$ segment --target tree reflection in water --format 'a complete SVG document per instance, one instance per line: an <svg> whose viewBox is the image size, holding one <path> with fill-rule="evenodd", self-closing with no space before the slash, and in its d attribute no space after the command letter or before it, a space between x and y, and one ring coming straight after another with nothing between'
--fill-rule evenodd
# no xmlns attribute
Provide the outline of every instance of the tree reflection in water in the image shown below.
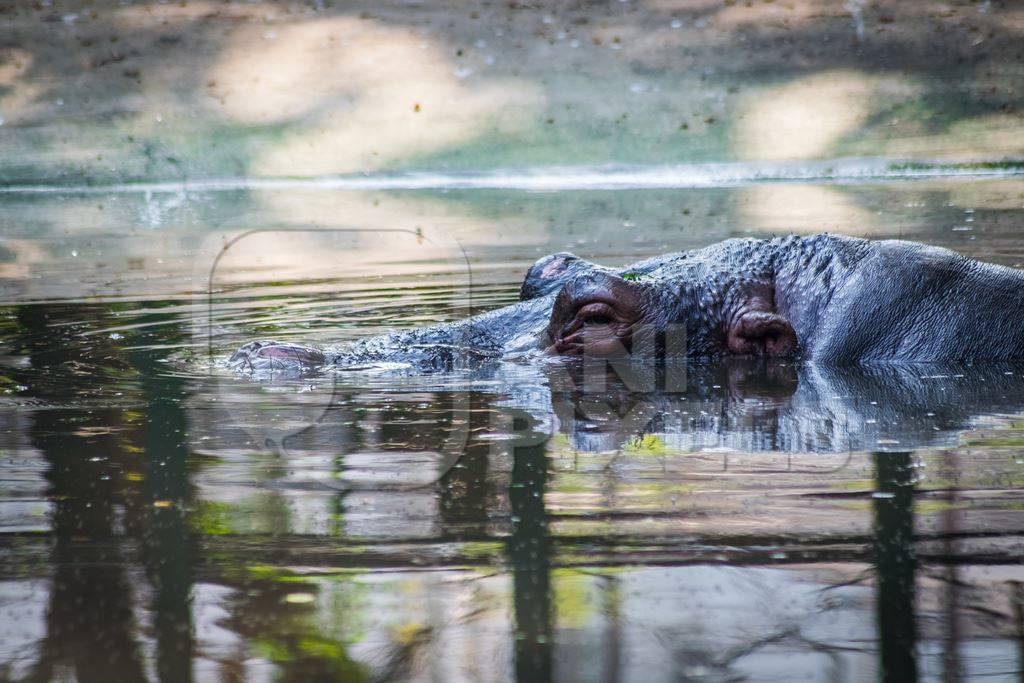
<svg viewBox="0 0 1024 683"><path fill-rule="evenodd" d="M544 434L516 428L523 444L514 447L514 459L509 492L512 530L506 545L513 578L513 597L515 620L515 677L520 683L552 681L552 649L554 645L551 600L551 551L545 502L548 462ZM524 414L519 419L525 421L531 419Z"/></svg>
<svg viewBox="0 0 1024 683"><path fill-rule="evenodd" d="M1019 637L1020 591L1002 584L993 593L970 563L1007 563L997 543L1021 533L1016 512L988 494L987 480L1014 483L1015 471L998 449L952 447L973 424L1024 407L1019 376L974 369L967 383L953 372L878 369L847 371L745 365L690 367L682 391L631 392L611 381L602 391L579 392L545 366L498 370L470 392L464 453L438 482L395 488L377 474L418 468L454 428L452 391L432 385L381 388L388 378L345 376L325 413L267 453L239 427L275 413L295 417L282 402L309 392L218 377L221 389L167 361L166 342L181 334L176 317L151 310L123 340L81 335L98 311L58 305L25 305L18 309L19 351L28 361L9 372L32 391L30 443L46 459L51 546L30 535L20 553L35 553L52 577L42 640L24 679L51 680L70 670L78 680L242 680L265 674L284 680L401 680L429 675L541 682L577 669L598 680L626 679L642 665L655 679L711 672L733 678L778 666L815 668L823 661L840 677L871 667L892 681L943 673L950 681L979 668L978 634ZM267 404L260 414L222 409L243 391ZM856 450L899 440L899 452ZM989 428L969 437L984 444L1002 434ZM982 558L969 550L990 537L995 545ZM963 507L981 499L997 514Z"/></svg>
<svg viewBox="0 0 1024 683"><path fill-rule="evenodd" d="M117 527L147 514L109 473L118 466L127 467L122 430L130 429L116 408L85 408L81 409L34 411L31 430L32 442L48 461L48 495L52 502L52 553L49 563L53 570L46 622L46 636L29 680L47 681L60 677L60 670L69 669L78 681L146 681L135 603L140 587L130 574L131 553ZM83 310L74 316L66 307L20 306L17 321L24 331L24 348L32 374L47 381L33 382L36 398L59 405L80 393L88 379L77 370L87 361L76 346L75 323L86 321L91 311Z"/></svg>

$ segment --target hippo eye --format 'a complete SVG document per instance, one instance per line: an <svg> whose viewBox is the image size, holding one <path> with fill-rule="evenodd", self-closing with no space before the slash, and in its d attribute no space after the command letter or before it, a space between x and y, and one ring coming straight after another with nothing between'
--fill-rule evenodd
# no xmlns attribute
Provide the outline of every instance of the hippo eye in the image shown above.
<svg viewBox="0 0 1024 683"><path fill-rule="evenodd" d="M614 312L612 311L611 307L604 303L591 303L580 308L577 313L577 318L580 323L585 326L606 326L615 322Z"/></svg>

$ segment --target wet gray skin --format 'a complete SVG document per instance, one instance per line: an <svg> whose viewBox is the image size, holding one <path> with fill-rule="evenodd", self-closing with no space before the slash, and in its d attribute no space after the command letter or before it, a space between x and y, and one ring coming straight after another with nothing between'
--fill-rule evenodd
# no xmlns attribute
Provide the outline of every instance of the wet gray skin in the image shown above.
<svg viewBox="0 0 1024 683"><path fill-rule="evenodd" d="M1024 328L1018 316L1024 301L1024 271L970 260L949 250L903 241L874 241L831 235L764 240L732 239L701 249L657 257L617 271L562 253L541 258L527 273L518 303L460 321L360 340L339 350L325 351L278 342L252 342L231 356L233 367L254 371L333 365L349 367L386 362L404 363L425 371L471 366L485 360L540 350L559 355L610 358L633 353L684 354L691 359L729 356L797 359L835 364L873 362L917 362L1024 359Z"/></svg>

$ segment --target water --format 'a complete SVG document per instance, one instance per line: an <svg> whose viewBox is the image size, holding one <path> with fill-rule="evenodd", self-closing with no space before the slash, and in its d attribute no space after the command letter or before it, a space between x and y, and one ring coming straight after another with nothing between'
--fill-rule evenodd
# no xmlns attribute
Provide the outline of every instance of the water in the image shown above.
<svg viewBox="0 0 1024 683"><path fill-rule="evenodd" d="M329 187L113 187L85 192L5 193L0 201L0 512L0 679L205 680L724 680L810 677L846 680L1020 676L1024 612L1020 559L1024 532L1024 366L927 366L840 371L789 364L669 367L669 376L632 368L639 392L614 379L586 388L579 367L517 363L443 376L364 371L258 382L228 374L217 362L243 341L268 337L324 343L453 318L514 301L524 269L543 253L566 249L612 265L736 236L820 231L921 240L1009 266L1023 263L1024 182L1008 173L987 178L949 177L767 184L754 177L686 189L524 191L506 188L360 189Z"/></svg>

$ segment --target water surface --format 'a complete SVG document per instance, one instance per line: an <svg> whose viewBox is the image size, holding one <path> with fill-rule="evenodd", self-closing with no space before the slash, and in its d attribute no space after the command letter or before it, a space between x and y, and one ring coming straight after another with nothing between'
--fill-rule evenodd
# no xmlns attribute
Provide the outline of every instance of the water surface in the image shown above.
<svg viewBox="0 0 1024 683"><path fill-rule="evenodd" d="M1023 264L1024 182L1010 176L771 184L752 179L738 186L535 192L507 189L340 190L322 187L109 188L87 192L7 193L0 198L0 481L0 678L9 680L715 680L1018 677L1022 662L1024 502L1024 366L906 366L840 370L793 364L692 365L659 373L636 367L639 389L613 377L596 389L572 365L507 363L460 373L421 376L369 371L260 382L230 374L216 362L241 343L260 336L327 343L461 316L514 301L524 269L543 253L565 249L612 265L738 236L831 230L877 238L904 236L1007 265Z"/></svg>

